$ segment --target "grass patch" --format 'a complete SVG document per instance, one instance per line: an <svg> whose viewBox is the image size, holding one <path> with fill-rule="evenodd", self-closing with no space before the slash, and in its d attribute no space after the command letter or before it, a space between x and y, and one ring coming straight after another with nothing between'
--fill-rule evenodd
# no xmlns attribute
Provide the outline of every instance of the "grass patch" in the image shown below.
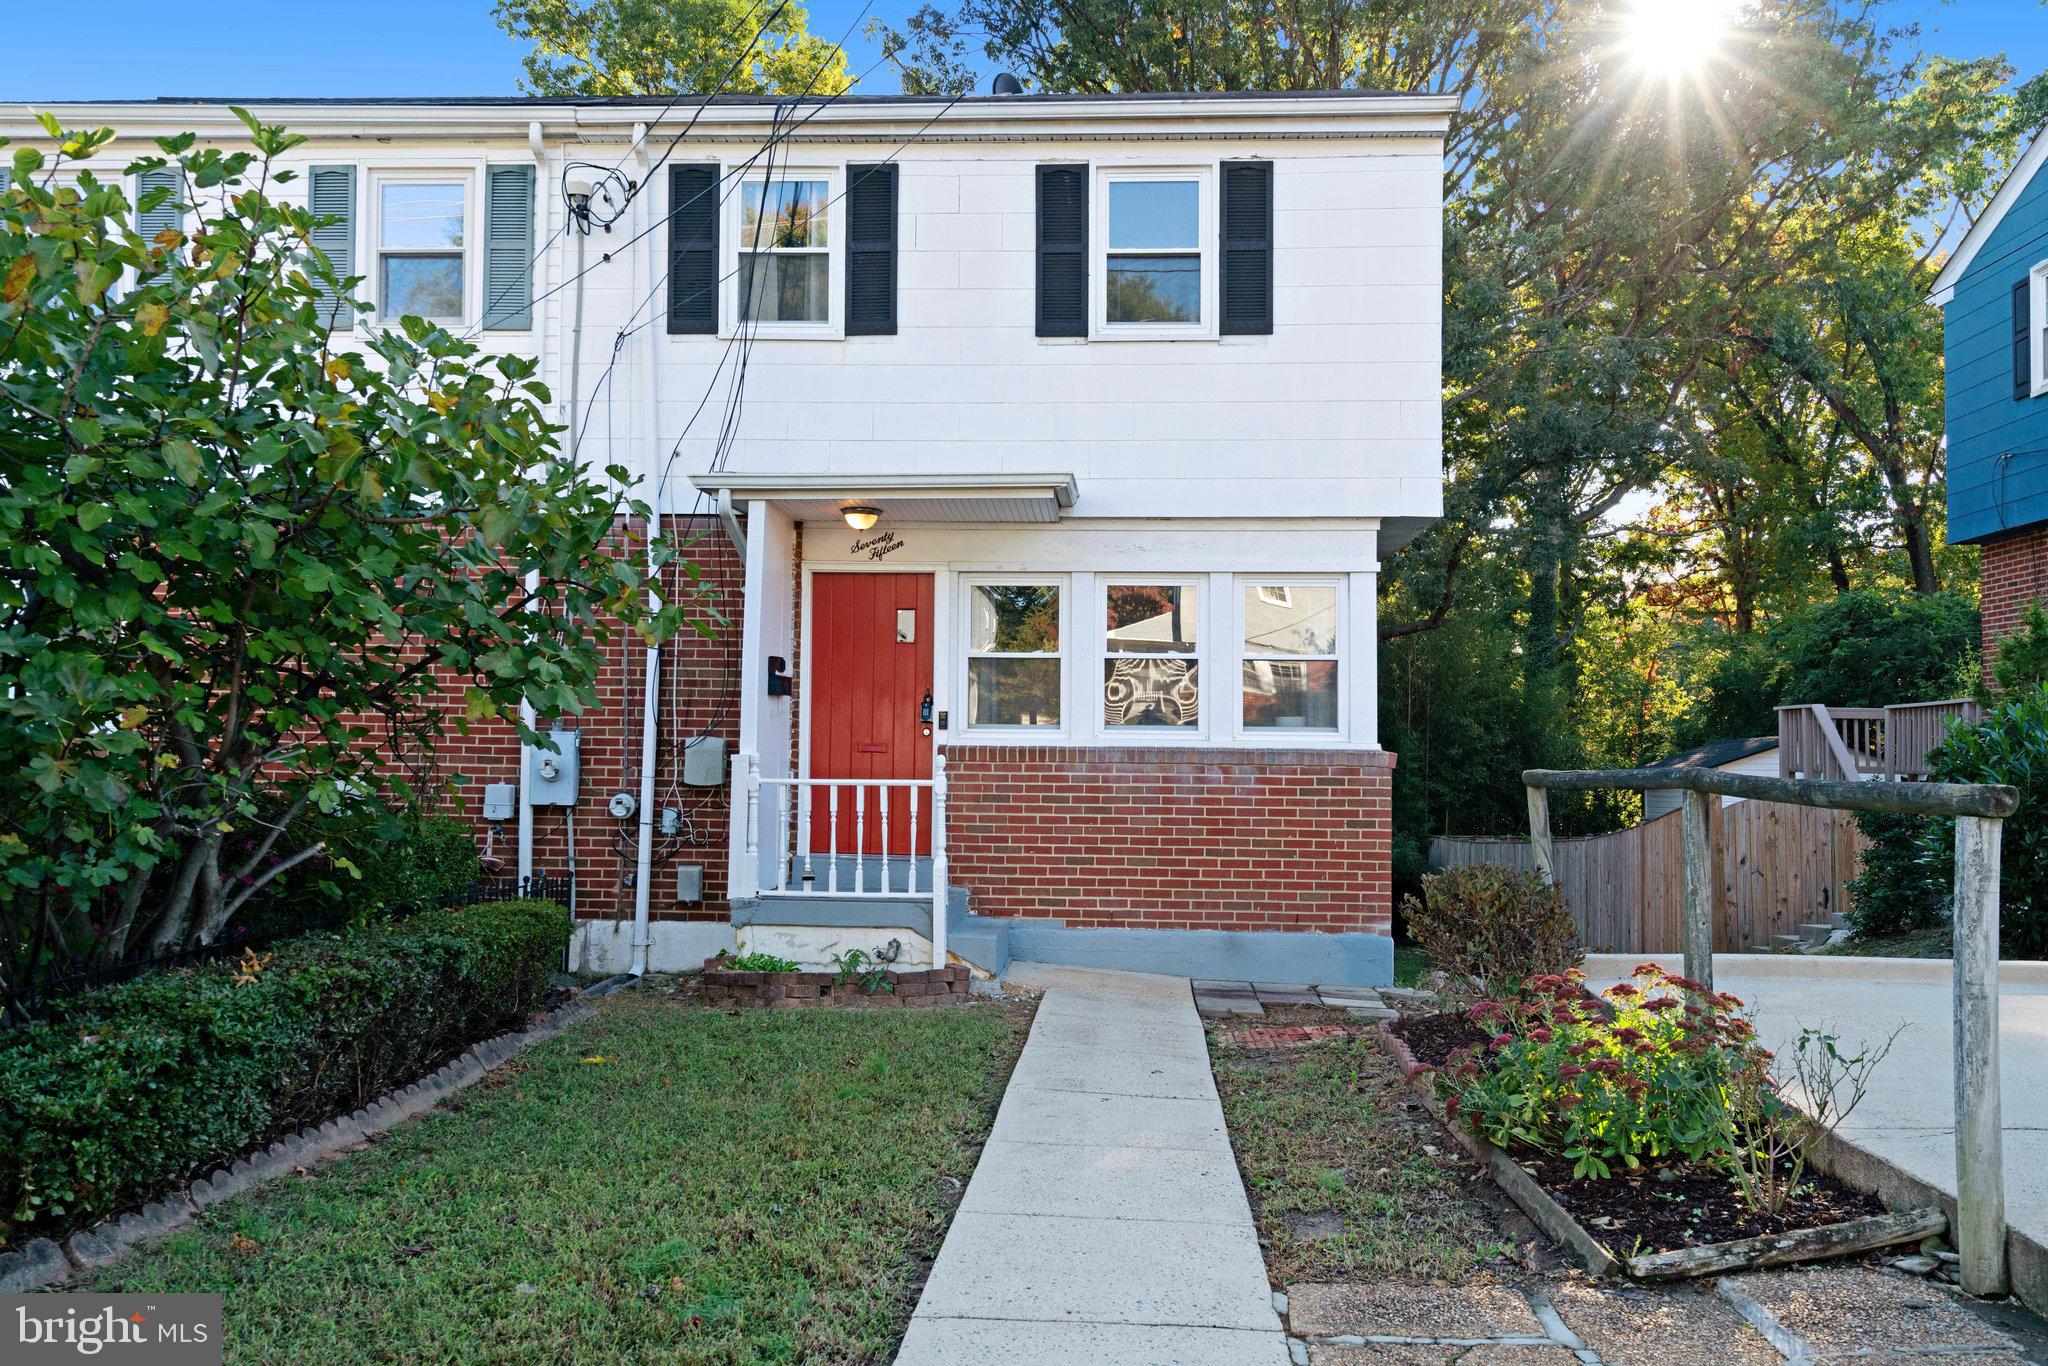
<svg viewBox="0 0 2048 1366"><path fill-rule="evenodd" d="M752 1362L869 1362L892 1356L1022 1043L1027 1013L991 1006L923 1011L714 1012L631 993L605 1001L602 1012L366 1149L208 1212L201 1222L99 1274L97 1290L223 1292L229 1360L457 1360Z"/></svg>
<svg viewBox="0 0 2048 1366"><path fill-rule="evenodd" d="M1281 1284L1399 1274L1445 1279L1467 1275L1482 1263L1512 1252L1486 1206L1473 1196L1454 1144L1406 1093L1393 1066L1371 1035L1279 1050L1240 1050L1219 1043L1229 1024L1210 1029L1211 1056L1231 1138L1266 1246L1269 1273ZM1263 1023L1350 1022L1339 1013L1303 1010L1270 1015Z"/></svg>
<svg viewBox="0 0 2048 1366"><path fill-rule="evenodd" d="M1833 955L1944 959L1953 957L1952 931L1945 926L1896 935L1866 938L1853 937L1840 944L1819 951Z"/></svg>
<svg viewBox="0 0 2048 1366"><path fill-rule="evenodd" d="M1397 945L1394 951L1394 985L1401 987L1411 988L1419 986L1421 982L1435 967L1433 960L1428 953L1418 947L1407 945Z"/></svg>

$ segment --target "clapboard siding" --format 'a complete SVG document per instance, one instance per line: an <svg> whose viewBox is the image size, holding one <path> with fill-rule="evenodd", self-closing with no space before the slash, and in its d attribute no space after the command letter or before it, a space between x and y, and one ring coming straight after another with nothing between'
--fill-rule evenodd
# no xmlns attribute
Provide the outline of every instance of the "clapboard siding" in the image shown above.
<svg viewBox="0 0 2048 1366"><path fill-rule="evenodd" d="M2048 520L2048 396L2015 398L2012 385L2011 290L2036 264L2048 258L2048 169L2037 170L1964 271L1945 313L1947 400L1949 535L1955 541L1980 540Z"/></svg>
<svg viewBox="0 0 2048 1366"><path fill-rule="evenodd" d="M1759 801L1745 801L1713 809L1711 831L1714 854L1715 950L1729 953L1768 945L1774 935L1795 933L1803 923L1824 923L1833 912L1846 909L1845 884L1856 875L1863 839L1850 813ZM1629 953L1682 952L1681 916L1683 876L1681 818L1674 812L1627 831L1555 840L1556 876L1587 951ZM1432 843L1431 864L1436 869L1480 865L1534 867L1527 840L1440 836Z"/></svg>

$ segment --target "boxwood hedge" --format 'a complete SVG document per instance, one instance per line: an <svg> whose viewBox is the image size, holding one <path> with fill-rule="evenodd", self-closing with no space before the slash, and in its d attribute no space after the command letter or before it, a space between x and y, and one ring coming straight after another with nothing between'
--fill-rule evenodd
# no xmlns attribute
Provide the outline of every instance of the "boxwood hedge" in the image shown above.
<svg viewBox="0 0 2048 1366"><path fill-rule="evenodd" d="M563 909L545 901L508 901L427 913L345 934L308 936L234 963L153 975L65 1001L47 1021L0 1036L0 1243L72 1228L157 1197L178 1183L292 1131L355 1108L431 1070L477 1041L513 1027L542 1004L571 929Z"/></svg>

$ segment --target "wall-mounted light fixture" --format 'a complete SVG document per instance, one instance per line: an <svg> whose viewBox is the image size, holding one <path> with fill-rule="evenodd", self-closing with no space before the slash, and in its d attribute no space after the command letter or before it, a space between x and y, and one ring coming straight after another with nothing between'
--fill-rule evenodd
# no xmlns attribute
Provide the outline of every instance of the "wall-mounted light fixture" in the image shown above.
<svg viewBox="0 0 2048 1366"><path fill-rule="evenodd" d="M866 505L850 505L841 508L841 514L847 525L855 531L864 531L873 527L881 515L881 509Z"/></svg>

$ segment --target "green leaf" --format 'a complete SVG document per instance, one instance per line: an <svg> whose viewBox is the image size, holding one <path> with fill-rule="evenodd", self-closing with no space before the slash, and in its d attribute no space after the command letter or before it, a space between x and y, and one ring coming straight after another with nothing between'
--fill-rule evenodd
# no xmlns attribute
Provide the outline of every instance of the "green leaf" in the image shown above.
<svg viewBox="0 0 2048 1366"><path fill-rule="evenodd" d="M162 452L167 465L177 479L189 488L198 485L202 467L201 457L197 447L187 440L173 439L163 443Z"/></svg>
<svg viewBox="0 0 2048 1366"><path fill-rule="evenodd" d="M77 522L82 530L90 532L105 524L112 516L112 507L103 503L91 503L80 506L77 513Z"/></svg>

